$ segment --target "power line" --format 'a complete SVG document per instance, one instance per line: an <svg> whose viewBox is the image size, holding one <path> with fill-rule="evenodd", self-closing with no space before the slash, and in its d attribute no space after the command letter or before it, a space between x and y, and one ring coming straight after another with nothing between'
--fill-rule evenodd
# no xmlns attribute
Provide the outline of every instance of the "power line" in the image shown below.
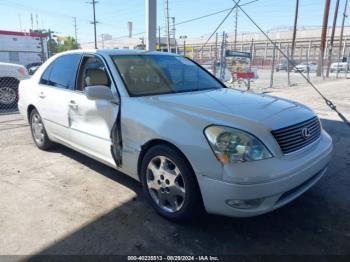
<svg viewBox="0 0 350 262"><path fill-rule="evenodd" d="M201 52L205 46L210 40L212 37L217 31L226 20L235 8L237 8L238 3L242 0L238 0L238 1L231 9L226 15L222 21L221 21L214 31L209 37L206 41L202 46L199 52Z"/></svg>
<svg viewBox="0 0 350 262"><path fill-rule="evenodd" d="M6 0L2 0L0 4L6 6L20 9L33 12L34 11L43 14L51 14L57 16L66 17L64 18L70 17L70 18L74 16L72 16L65 14L57 12L54 12L46 9L38 8L33 8L33 7L17 3ZM78 20L82 21L89 22L89 20L77 17Z"/></svg>
<svg viewBox="0 0 350 262"><path fill-rule="evenodd" d="M180 22L175 24L176 26L179 25L180 25L195 21L212 16L229 11L233 8L231 7L229 8L228 8L212 13L198 17L190 19L183 21ZM245 6L253 3L259 1L257 0L252 0L254 1L247 2L241 5L244 6Z"/></svg>
<svg viewBox="0 0 350 262"><path fill-rule="evenodd" d="M297 71L306 81L323 99L329 108L337 113L340 118L350 127L350 123L347 119L341 112L337 110L336 105L324 95L321 92L301 71L297 70ZM251 17L248 13L245 12L243 8L239 5L239 1L233 0L233 1L236 5L246 16L257 28L268 40L268 41L272 43L275 49L276 48L288 61L288 63L290 63L292 67L296 66L294 62L289 57L289 56L284 53L277 45L267 34Z"/></svg>
<svg viewBox="0 0 350 262"><path fill-rule="evenodd" d="M181 25L189 23L206 18L212 16L222 13L226 12L232 9L232 7L221 10L201 16L193 18L176 23L173 25L176 26ZM252 1L242 4L242 6L245 6L253 3L258 1L260 0L252 0ZM114 39L118 39L126 37L128 37L128 35L122 35L124 36L120 36L114 37ZM144 30L143 32L139 32L133 35L140 35L145 33ZM164 26L159 27L162 29L167 28Z"/></svg>

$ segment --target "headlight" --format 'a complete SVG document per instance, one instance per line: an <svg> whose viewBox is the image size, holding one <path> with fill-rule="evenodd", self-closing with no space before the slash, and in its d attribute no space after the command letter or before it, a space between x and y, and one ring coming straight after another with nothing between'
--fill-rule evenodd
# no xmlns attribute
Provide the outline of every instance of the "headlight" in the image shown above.
<svg viewBox="0 0 350 262"><path fill-rule="evenodd" d="M270 158L272 157L272 155L265 145L261 142L255 137L243 131L236 129L223 126L210 126L205 129L204 133L208 140L210 145L219 161L224 164L260 160Z"/></svg>

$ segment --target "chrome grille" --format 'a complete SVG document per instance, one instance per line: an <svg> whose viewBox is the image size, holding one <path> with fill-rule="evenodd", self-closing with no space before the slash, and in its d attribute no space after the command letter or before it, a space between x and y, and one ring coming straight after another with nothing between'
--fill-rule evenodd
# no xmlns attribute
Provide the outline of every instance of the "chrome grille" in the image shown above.
<svg viewBox="0 0 350 262"><path fill-rule="evenodd" d="M286 154L291 153L300 149L308 145L317 140L320 136L321 132L321 128L319 120L316 116L310 119L294 125L272 131L273 135L277 141L283 153Z"/></svg>

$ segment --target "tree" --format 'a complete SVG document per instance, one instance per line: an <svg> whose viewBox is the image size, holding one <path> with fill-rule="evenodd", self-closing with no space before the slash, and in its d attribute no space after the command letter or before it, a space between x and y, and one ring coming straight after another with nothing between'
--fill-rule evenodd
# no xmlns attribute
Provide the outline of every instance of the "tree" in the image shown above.
<svg viewBox="0 0 350 262"><path fill-rule="evenodd" d="M47 43L48 47L48 51L49 50L51 55L56 54L57 52L58 44L55 39L49 39Z"/></svg>
<svg viewBox="0 0 350 262"><path fill-rule="evenodd" d="M73 37L67 36L69 37L59 37L58 40L57 52L61 52L70 50L79 49L80 47L80 46Z"/></svg>

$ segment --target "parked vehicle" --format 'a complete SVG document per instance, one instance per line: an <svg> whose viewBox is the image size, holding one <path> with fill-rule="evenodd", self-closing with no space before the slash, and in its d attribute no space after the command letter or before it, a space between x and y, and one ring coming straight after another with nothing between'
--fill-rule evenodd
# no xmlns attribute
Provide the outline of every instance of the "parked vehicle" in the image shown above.
<svg viewBox="0 0 350 262"><path fill-rule="evenodd" d="M42 62L34 62L36 63L31 63L26 65L26 68L29 74L29 75L33 75L42 64Z"/></svg>
<svg viewBox="0 0 350 262"><path fill-rule="evenodd" d="M0 62L0 109L9 109L15 107L17 104L18 97L17 95L19 82L24 79L28 79L28 73L25 67L17 64L3 63Z"/></svg>
<svg viewBox="0 0 350 262"><path fill-rule="evenodd" d="M350 65L346 62L334 62L336 63L332 63L330 69L331 72L346 72L350 70Z"/></svg>
<svg viewBox="0 0 350 262"><path fill-rule="evenodd" d="M34 141L40 149L46 150L55 142L68 146L141 181L146 197L155 210L168 219L178 221L192 219L201 214L202 206L209 213L240 217L254 216L271 211L284 205L301 195L318 181L325 173L331 156L332 140L323 129L317 116L308 108L298 103L265 95L252 94L227 88L209 73L187 58L174 54L128 50L77 50L56 55L43 64L32 78L21 82L19 92L19 108L24 117L29 121Z"/></svg>
<svg viewBox="0 0 350 262"><path fill-rule="evenodd" d="M295 65L294 71L297 72L307 73L308 70L310 72L308 73L312 73L316 72L317 68L317 64L315 63L307 63L305 62L300 64L296 66Z"/></svg>
<svg viewBox="0 0 350 262"><path fill-rule="evenodd" d="M297 65L298 64L296 60L295 62L293 59L292 63L287 60L283 59L280 63L275 66L276 73L277 72L281 71L285 71L287 72L288 70L291 71L293 70L293 65Z"/></svg>

